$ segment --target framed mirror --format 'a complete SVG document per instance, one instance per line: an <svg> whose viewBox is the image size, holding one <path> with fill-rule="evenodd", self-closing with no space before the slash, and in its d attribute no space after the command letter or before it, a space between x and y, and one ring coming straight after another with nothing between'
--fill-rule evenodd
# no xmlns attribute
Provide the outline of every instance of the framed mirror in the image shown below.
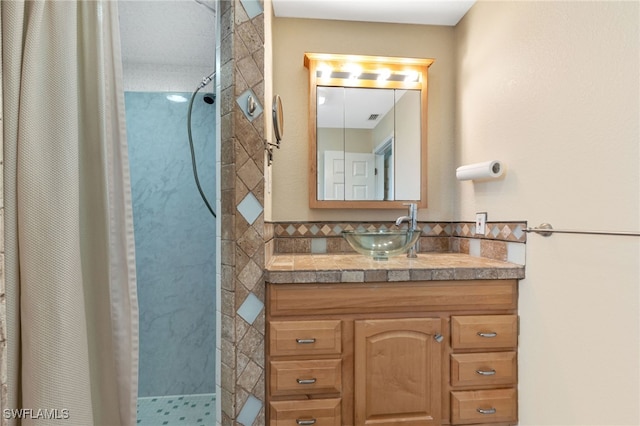
<svg viewBox="0 0 640 426"><path fill-rule="evenodd" d="M403 203L416 202L421 207L426 207L427 71L433 60L423 59L317 54L306 53L305 64L309 70L310 80L309 124L310 133L309 160L309 204L311 208L403 208Z"/></svg>

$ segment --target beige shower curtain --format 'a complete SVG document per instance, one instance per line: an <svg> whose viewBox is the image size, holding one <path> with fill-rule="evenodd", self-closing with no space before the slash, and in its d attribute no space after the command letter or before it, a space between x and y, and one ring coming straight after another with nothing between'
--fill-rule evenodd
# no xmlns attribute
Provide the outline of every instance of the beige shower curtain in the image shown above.
<svg viewBox="0 0 640 426"><path fill-rule="evenodd" d="M117 6L116 1L26 1L1 1L5 216L5 240L8 372L8 409L22 409L23 420L10 419L8 424L133 425L136 420L138 329L133 230L124 112Z"/></svg>

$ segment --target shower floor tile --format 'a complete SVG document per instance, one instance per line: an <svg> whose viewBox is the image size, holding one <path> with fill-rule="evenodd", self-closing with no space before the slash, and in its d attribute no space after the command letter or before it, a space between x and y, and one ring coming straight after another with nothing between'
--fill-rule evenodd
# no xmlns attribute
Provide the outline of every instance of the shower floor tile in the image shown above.
<svg viewBox="0 0 640 426"><path fill-rule="evenodd" d="M152 397L144 397L138 399L137 415L137 425L144 426L210 426L215 425L216 421L215 416L216 411L215 394L201 394L199 395L187 395Z"/></svg>

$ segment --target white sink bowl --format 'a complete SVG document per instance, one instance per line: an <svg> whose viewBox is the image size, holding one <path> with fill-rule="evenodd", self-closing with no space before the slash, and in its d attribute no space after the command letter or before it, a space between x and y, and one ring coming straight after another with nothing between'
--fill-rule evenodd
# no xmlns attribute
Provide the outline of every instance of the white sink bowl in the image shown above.
<svg viewBox="0 0 640 426"><path fill-rule="evenodd" d="M363 255L372 257L375 260L386 260L390 257L406 253L408 249L416 243L422 231L418 229L413 231L407 230L358 231L343 231L342 234L352 248Z"/></svg>

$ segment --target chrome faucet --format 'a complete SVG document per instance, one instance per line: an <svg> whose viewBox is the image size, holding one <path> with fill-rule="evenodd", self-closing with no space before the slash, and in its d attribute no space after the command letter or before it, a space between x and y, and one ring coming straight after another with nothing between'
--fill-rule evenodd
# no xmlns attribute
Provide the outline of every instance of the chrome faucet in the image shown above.
<svg viewBox="0 0 640 426"><path fill-rule="evenodd" d="M408 231L414 231L418 230L417 223L417 203L405 203L404 205L408 206L408 216L401 216L396 219L396 226L400 226L402 222L408 222ZM419 240L408 250L407 255L408 258L416 258L417 256L416 252L418 251Z"/></svg>

